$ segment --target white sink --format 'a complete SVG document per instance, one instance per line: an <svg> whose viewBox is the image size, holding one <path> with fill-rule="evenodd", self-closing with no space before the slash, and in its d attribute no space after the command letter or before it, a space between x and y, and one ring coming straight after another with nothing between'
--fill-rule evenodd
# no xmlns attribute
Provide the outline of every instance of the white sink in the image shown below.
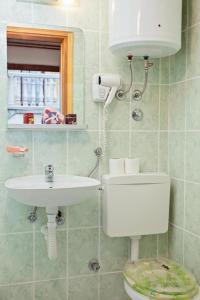
<svg viewBox="0 0 200 300"><path fill-rule="evenodd" d="M5 185L8 190L9 196L20 203L36 207L46 207L47 221L46 225L42 226L41 230L47 243L48 259L56 259L57 255L56 225L57 226L56 220L58 213L58 206L67 206L76 204L89 199L95 198L96 193L100 184L100 182L94 179L87 177L61 175L53 176L53 182L45 182L46 177L42 175L37 175L35 176L27 176L10 179L5 182ZM51 167L51 164L46 167Z"/></svg>
<svg viewBox="0 0 200 300"><path fill-rule="evenodd" d="M5 182L5 185L8 190L10 197L21 203L32 206L45 207L51 207L66 206L76 204L95 196L96 191L100 185L100 182L94 179L88 177L72 176L58 175L54 177L54 182L45 182L45 176L41 175L36 175L34 176L29 176L21 177L10 179Z"/></svg>

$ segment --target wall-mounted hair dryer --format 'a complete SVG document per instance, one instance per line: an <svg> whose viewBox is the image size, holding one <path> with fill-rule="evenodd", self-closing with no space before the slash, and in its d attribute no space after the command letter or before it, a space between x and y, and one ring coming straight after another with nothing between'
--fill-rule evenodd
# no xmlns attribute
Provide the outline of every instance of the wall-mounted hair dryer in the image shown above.
<svg viewBox="0 0 200 300"><path fill-rule="evenodd" d="M92 87L93 99L96 103L97 102L105 103L106 106L110 104L115 97L116 93L119 88L121 84L121 79L119 75L117 74L102 74L98 73L100 74L96 74L93 76Z"/></svg>

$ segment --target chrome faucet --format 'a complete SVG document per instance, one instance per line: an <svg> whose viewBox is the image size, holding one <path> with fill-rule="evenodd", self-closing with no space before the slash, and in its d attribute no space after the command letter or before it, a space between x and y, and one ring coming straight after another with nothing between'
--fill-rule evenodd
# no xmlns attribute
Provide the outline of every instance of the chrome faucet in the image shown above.
<svg viewBox="0 0 200 300"><path fill-rule="evenodd" d="M53 182L54 180L54 169L53 165L47 165L45 168L45 178L46 182Z"/></svg>

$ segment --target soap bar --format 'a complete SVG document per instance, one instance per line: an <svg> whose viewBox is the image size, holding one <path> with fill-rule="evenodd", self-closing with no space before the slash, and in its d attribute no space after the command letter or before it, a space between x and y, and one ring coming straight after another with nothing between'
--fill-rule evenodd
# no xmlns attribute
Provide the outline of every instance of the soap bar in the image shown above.
<svg viewBox="0 0 200 300"><path fill-rule="evenodd" d="M12 146L8 146L6 149L7 152L12 153L21 153L28 152L28 148L22 147Z"/></svg>

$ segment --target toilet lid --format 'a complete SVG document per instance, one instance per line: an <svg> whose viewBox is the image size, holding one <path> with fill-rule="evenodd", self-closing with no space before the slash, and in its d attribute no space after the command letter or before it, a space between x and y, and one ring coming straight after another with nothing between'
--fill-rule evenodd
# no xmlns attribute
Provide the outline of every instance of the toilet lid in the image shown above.
<svg viewBox="0 0 200 300"><path fill-rule="evenodd" d="M139 293L152 299L177 299L188 300L192 298L197 294L199 290L198 285L194 277L187 271L185 269L174 262L165 258L157 258L153 259L143 259L138 261L134 263L127 263L124 270L124 276L126 281L130 287Z"/></svg>

